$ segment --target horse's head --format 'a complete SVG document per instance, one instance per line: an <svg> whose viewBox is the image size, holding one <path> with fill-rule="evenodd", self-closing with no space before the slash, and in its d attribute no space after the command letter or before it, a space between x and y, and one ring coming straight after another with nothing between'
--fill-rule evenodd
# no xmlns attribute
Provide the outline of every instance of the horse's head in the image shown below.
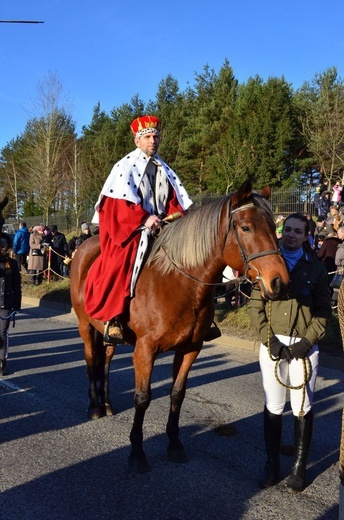
<svg viewBox="0 0 344 520"><path fill-rule="evenodd" d="M241 274L246 274L247 278L253 282L259 282L261 293L267 299L275 300L279 298L289 283L289 275L283 258L278 247L275 231L275 225L270 207L266 201L270 195L270 188L267 187L258 192L252 191L252 186L249 179L230 197L228 209L229 229L224 249L224 261ZM236 247L236 254L233 256L233 246Z"/></svg>

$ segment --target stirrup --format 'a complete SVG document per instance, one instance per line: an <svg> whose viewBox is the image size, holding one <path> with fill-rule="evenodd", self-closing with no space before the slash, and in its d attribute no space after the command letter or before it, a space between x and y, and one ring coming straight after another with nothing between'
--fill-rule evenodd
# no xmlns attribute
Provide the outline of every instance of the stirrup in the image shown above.
<svg viewBox="0 0 344 520"><path fill-rule="evenodd" d="M123 330L121 325L117 317L113 319L105 322L104 325L103 339L104 343L108 343L114 345L122 344L124 339L123 334Z"/></svg>

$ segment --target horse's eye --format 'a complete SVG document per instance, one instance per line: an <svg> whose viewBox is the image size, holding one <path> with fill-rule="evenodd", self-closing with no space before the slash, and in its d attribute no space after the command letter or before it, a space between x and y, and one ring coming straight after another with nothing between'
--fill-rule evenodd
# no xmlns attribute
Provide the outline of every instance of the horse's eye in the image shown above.
<svg viewBox="0 0 344 520"><path fill-rule="evenodd" d="M251 230L249 226L242 226L242 228L241 228L243 232L250 232Z"/></svg>

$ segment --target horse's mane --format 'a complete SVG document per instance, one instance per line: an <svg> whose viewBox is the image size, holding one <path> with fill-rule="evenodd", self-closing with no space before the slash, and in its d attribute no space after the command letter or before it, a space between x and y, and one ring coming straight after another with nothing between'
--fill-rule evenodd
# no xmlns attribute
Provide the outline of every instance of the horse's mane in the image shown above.
<svg viewBox="0 0 344 520"><path fill-rule="evenodd" d="M198 208L191 211L185 217L166 226L161 234L155 241L153 245L147 261L147 265L158 262L159 269L162 274L167 274L175 268L192 268L204 265L207 260L214 250L219 233L220 224L224 206L227 204L227 210L225 213L225 229L229 229L230 221L230 204L233 193L229 195L217 198ZM274 228L274 222L272 213L270 207L262 196L255 192L252 192L251 200L262 215L269 220L269 224Z"/></svg>

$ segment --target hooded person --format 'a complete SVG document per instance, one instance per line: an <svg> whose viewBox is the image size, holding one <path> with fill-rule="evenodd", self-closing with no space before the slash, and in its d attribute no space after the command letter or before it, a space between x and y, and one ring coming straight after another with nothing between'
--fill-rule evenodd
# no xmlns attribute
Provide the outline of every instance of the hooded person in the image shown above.
<svg viewBox="0 0 344 520"><path fill-rule="evenodd" d="M100 254L93 264L88 273L85 285L85 310L93 318L105 322L104 333L104 342L116 344L123 342L123 325L128 319L130 298L134 295L135 286L150 240L151 234L160 228L163 218L178 211L182 216L192 203L177 174L162 159L157 153L160 142L161 121L151 114L136 118L131 124L131 131L133 135L136 149L128 154L115 164L105 183L95 206L95 213L92 222L99 225L100 243Z"/></svg>
<svg viewBox="0 0 344 520"><path fill-rule="evenodd" d="M81 232L80 236L75 236L71 238L68 242L68 246L69 256L72 259L77 249L84 241L92 236L89 224L85 222L84 221L81 225Z"/></svg>
<svg viewBox="0 0 344 520"><path fill-rule="evenodd" d="M87 239L91 237L91 231L89 226L88 223L84 222L81 225L81 235L78 237L77 238L75 243L76 249Z"/></svg>

